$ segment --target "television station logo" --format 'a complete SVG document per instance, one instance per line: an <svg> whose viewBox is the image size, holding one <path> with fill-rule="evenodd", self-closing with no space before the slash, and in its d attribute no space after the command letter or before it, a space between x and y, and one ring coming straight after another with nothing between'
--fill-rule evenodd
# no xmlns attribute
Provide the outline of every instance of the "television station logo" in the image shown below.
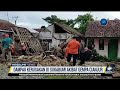
<svg viewBox="0 0 120 90"><path fill-rule="evenodd" d="M113 73L114 72L116 67L115 64L110 64L112 65L108 65L106 69L106 73Z"/></svg>
<svg viewBox="0 0 120 90"><path fill-rule="evenodd" d="M100 20L100 24L104 26L107 25L108 21L108 20L104 18Z"/></svg>

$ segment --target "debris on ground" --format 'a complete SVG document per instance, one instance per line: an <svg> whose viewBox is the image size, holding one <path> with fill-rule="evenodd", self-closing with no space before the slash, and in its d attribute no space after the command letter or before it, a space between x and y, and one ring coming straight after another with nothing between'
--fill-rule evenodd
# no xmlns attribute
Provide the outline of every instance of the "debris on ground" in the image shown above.
<svg viewBox="0 0 120 90"><path fill-rule="evenodd" d="M17 58L19 59L23 59L24 55L23 55L19 57Z"/></svg>
<svg viewBox="0 0 120 90"><path fill-rule="evenodd" d="M87 78L88 79L108 79L117 78L115 77L120 78L120 62L107 62L93 61L95 62L91 61L86 61L84 65L81 66L104 66L112 64L115 64L116 66L116 70L115 68L116 72L110 77L111 76L107 77L109 76L104 77L106 76L99 76L95 75L97 76L88 75L84 76L86 75L74 76L75 75L71 76L17 76L19 77L15 76L8 76L8 72L10 64L11 64L10 62L5 64L1 63L0 64L0 78L5 79L17 79L15 78L24 79L31 79L31 78L35 79L39 78L37 79L45 78L43 79L48 78L70 78L83 79ZM35 63L33 62L37 63L37 66L67 66L66 61L67 63L66 59L60 59L60 58L53 55L46 56L43 54L40 55L26 56L23 55L15 58L14 59L13 61L16 62L30 62L30 63L32 62ZM76 67L77 66L79 66L78 63L80 62L78 59L77 63ZM72 63L73 61L70 62L72 66Z"/></svg>
<svg viewBox="0 0 120 90"><path fill-rule="evenodd" d="M115 78L120 78L120 73L116 72L113 74L112 73L112 77Z"/></svg>
<svg viewBox="0 0 120 90"><path fill-rule="evenodd" d="M19 57L14 61L19 62L36 62L39 64L37 65L44 66L66 66L66 59L61 59L57 57L53 56L55 55L43 56L42 54L38 56L25 56L23 55Z"/></svg>

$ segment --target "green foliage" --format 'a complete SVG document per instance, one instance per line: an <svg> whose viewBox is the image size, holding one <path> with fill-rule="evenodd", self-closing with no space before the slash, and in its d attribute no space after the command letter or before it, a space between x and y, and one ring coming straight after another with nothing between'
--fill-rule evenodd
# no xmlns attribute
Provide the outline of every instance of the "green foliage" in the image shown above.
<svg viewBox="0 0 120 90"><path fill-rule="evenodd" d="M83 34L85 34L86 30L87 27L90 21L94 21L93 16L89 13L88 13L84 15L78 15L78 17L73 20L73 19L64 20L59 18L55 15L52 15L48 17L44 18L43 19L47 22L51 24L55 22L60 23L62 23L74 28L74 27L77 23L78 27L77 30Z"/></svg>
<svg viewBox="0 0 120 90"><path fill-rule="evenodd" d="M78 16L75 20L76 24L78 24L79 31L83 34L85 34L87 27L90 21L94 21L93 16L90 14L88 13L84 15L78 15Z"/></svg>
<svg viewBox="0 0 120 90"><path fill-rule="evenodd" d="M109 62L110 61L120 62L120 58L114 59L112 59L108 58Z"/></svg>
<svg viewBox="0 0 120 90"><path fill-rule="evenodd" d="M43 18L45 21L51 24L55 22L65 24L69 26L74 27L75 23L75 21L71 19L65 20L59 18L55 15L51 15L50 17Z"/></svg>
<svg viewBox="0 0 120 90"><path fill-rule="evenodd" d="M120 58L118 58L117 61L120 61Z"/></svg>
<svg viewBox="0 0 120 90"><path fill-rule="evenodd" d="M97 55L96 59L97 61L106 62L104 61L109 62L113 61L120 62L120 58L114 59L107 58L106 56L98 55Z"/></svg>
<svg viewBox="0 0 120 90"><path fill-rule="evenodd" d="M98 54L96 58L96 60L101 61L101 62L104 61L111 61L105 56L103 56Z"/></svg>

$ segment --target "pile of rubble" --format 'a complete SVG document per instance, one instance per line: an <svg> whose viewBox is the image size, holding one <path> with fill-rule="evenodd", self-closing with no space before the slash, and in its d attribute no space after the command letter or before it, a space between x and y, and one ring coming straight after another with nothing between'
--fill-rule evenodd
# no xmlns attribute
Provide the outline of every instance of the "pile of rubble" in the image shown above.
<svg viewBox="0 0 120 90"><path fill-rule="evenodd" d="M14 60L16 62L33 62L37 63L38 66L66 66L66 60L65 59L61 59L57 57L56 57L53 55L45 56L42 54L38 56L25 56L23 55Z"/></svg>

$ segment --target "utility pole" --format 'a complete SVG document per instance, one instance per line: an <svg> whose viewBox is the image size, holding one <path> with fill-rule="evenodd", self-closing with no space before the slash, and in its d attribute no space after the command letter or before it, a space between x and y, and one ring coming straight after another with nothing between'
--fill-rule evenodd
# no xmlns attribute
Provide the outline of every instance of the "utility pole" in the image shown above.
<svg viewBox="0 0 120 90"><path fill-rule="evenodd" d="M9 23L9 16L7 11L7 17Z"/></svg>
<svg viewBox="0 0 120 90"><path fill-rule="evenodd" d="M18 17L17 15L16 17L12 17L15 21L15 26L16 24Z"/></svg>

